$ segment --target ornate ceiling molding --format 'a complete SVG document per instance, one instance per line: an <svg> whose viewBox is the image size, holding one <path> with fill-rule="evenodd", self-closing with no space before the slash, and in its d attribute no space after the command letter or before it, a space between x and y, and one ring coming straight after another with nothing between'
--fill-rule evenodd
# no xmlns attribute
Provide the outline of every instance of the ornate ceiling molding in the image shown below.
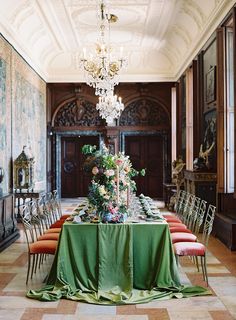
<svg viewBox="0 0 236 320"><path fill-rule="evenodd" d="M128 69L121 77L121 81L175 81L193 59L234 4L235 0L208 0L204 1L194 0L175 0L171 1L161 0L117 0L111 2L111 7L118 16L119 20L112 28L112 41L116 50L120 45L124 46L124 51L129 59ZM82 52L83 46L93 46L96 41L97 34L95 0L49 0L45 1L37 0L12 0L2 2L0 14L0 31L3 35L38 73L48 82L80 82L84 80L80 71L75 69L73 62L73 54Z"/></svg>

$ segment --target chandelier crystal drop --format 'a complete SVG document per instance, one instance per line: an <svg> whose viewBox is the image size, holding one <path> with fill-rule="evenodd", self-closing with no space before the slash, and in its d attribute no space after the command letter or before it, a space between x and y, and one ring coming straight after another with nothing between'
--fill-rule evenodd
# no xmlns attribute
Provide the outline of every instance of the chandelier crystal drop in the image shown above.
<svg viewBox="0 0 236 320"><path fill-rule="evenodd" d="M115 86L119 83L119 78L118 80L119 72L126 66L126 62L123 56L123 48L121 47L118 53L114 53L112 47L110 43L110 24L118 20L117 16L109 13L106 5L104 0L100 0L99 3L99 11L98 15L99 21L99 30L100 32L98 41L96 45L96 49L94 53L87 52L86 48L83 49L83 53L79 63L79 67L83 69L85 78L88 85L95 88L95 94L101 96L106 96L108 92L113 91Z"/></svg>
<svg viewBox="0 0 236 320"><path fill-rule="evenodd" d="M107 124L107 125L111 125L114 123L114 119L118 119L119 118L121 113L124 109L124 105L122 102L121 97L118 98L117 95L113 95L113 92L111 92L106 96L99 97L99 101L96 105L96 109L98 110L101 117L106 120Z"/></svg>

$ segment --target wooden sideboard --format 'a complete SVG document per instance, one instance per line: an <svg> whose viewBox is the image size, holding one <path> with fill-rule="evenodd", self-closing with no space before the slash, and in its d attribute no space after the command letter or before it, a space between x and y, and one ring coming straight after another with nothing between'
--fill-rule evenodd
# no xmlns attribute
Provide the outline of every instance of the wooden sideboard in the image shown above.
<svg viewBox="0 0 236 320"><path fill-rule="evenodd" d="M190 193L195 195L208 202L208 204L216 205L216 185L217 177L216 173L206 172L201 172L195 171L185 170L184 175L185 190Z"/></svg>
<svg viewBox="0 0 236 320"><path fill-rule="evenodd" d="M8 194L0 197L0 252L10 245L13 242L18 238L19 238L19 232L17 228L17 223L14 211L14 198L13 194Z"/></svg>

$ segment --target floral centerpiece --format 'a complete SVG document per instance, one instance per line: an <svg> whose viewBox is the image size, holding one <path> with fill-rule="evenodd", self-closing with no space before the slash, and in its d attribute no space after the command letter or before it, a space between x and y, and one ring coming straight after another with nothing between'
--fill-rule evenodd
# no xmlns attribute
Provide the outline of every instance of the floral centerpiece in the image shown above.
<svg viewBox="0 0 236 320"><path fill-rule="evenodd" d="M139 172L133 168L129 157L120 152L120 153L114 155L109 152L107 148L103 145L101 150L97 150L96 146L88 145L84 145L82 148L82 153L87 156L84 166L85 171L93 173L92 180L89 189L88 199L90 204L92 204L96 209L97 214L102 222L123 222L125 219L129 205L130 197L130 192L136 191L136 183L132 178L138 175L145 175L145 170L143 169Z"/></svg>

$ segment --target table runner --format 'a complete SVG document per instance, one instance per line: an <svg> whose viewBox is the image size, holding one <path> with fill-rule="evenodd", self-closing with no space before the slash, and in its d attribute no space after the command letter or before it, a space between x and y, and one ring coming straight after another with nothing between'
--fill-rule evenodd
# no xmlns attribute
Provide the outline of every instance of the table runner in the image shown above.
<svg viewBox="0 0 236 320"><path fill-rule="evenodd" d="M166 299L174 297L178 298L192 296L210 294L207 289L196 286L181 286L171 243L170 235L167 224L124 224L120 225L108 224L84 224L78 225L70 223L65 223L62 230L56 255L45 287L39 290L31 290L27 292L27 297L45 301L53 301L63 298L99 304L123 304L142 303L157 299Z"/></svg>

